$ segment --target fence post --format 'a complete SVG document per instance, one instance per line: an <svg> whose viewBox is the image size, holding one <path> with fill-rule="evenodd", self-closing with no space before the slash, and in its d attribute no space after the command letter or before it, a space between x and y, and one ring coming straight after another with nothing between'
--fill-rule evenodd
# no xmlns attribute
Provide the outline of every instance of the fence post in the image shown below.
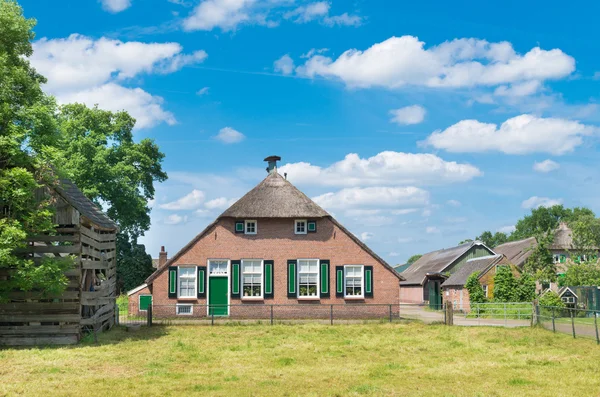
<svg viewBox="0 0 600 397"><path fill-rule="evenodd" d="M594 319L596 335L597 344L600 344L600 338L599 334L597 318L598 318L598 312L595 312L594 315Z"/></svg>
<svg viewBox="0 0 600 397"><path fill-rule="evenodd" d="M451 301L447 301L446 303L445 301L445 321L446 325L448 325L452 326L453 324L453 305Z"/></svg>
<svg viewBox="0 0 600 397"><path fill-rule="evenodd" d="M270 324L273 325L273 305L271 305L270 310Z"/></svg>
<svg viewBox="0 0 600 397"><path fill-rule="evenodd" d="M392 304L390 304L389 307L389 320L391 324L393 320L392 317Z"/></svg>
<svg viewBox="0 0 600 397"><path fill-rule="evenodd" d="M211 326L214 326L214 308L212 308L211 317Z"/></svg>
<svg viewBox="0 0 600 397"><path fill-rule="evenodd" d="M505 301L504 306L504 314L505 324L505 328L507 325L507 304Z"/></svg>
<svg viewBox="0 0 600 397"><path fill-rule="evenodd" d="M333 325L333 304L331 304L330 307L330 325Z"/></svg>
<svg viewBox="0 0 600 397"><path fill-rule="evenodd" d="M555 321L555 307L552 307L552 324L554 334L556 332Z"/></svg>
<svg viewBox="0 0 600 397"><path fill-rule="evenodd" d="M572 329L573 337L576 338L575 324L574 321L573 309L570 309L571 319L572 325Z"/></svg>
<svg viewBox="0 0 600 397"><path fill-rule="evenodd" d="M152 326L152 305L150 304L147 309L147 326L150 327Z"/></svg>
<svg viewBox="0 0 600 397"><path fill-rule="evenodd" d="M478 325L480 325L480 307L479 303L476 303L477 307L477 313Z"/></svg>
<svg viewBox="0 0 600 397"><path fill-rule="evenodd" d="M116 325L120 325L119 318L119 307L116 303L115 306L115 323Z"/></svg>

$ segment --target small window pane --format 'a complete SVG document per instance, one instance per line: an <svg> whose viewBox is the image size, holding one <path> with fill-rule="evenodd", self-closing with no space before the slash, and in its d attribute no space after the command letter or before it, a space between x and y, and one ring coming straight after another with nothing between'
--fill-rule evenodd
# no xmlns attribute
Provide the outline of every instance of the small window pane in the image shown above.
<svg viewBox="0 0 600 397"><path fill-rule="evenodd" d="M362 285L363 285L363 266L344 266L345 276L345 297L362 297L363 295Z"/></svg>
<svg viewBox="0 0 600 397"><path fill-rule="evenodd" d="M319 269L319 260L298 260L298 275L299 284L298 289L298 296L303 297L319 297L318 289Z"/></svg>
<svg viewBox="0 0 600 397"><path fill-rule="evenodd" d="M263 281L262 273L263 269L262 264L262 260L242 260L242 287L243 297L262 297L262 279Z"/></svg>

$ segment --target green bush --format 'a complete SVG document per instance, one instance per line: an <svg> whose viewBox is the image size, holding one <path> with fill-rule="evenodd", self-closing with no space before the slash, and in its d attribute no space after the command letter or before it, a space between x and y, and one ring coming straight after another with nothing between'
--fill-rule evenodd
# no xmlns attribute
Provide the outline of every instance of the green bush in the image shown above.
<svg viewBox="0 0 600 397"><path fill-rule="evenodd" d="M564 308L565 306L564 302L561 299L558 294L552 291L548 291L543 295L539 298L539 305L542 306L547 306L551 307Z"/></svg>

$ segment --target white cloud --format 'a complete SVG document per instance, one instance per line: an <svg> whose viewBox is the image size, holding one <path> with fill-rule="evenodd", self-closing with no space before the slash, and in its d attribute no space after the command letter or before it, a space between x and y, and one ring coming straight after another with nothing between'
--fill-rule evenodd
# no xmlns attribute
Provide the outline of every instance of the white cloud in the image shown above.
<svg viewBox="0 0 600 397"><path fill-rule="evenodd" d="M287 172L289 180L296 184L333 186L382 185L435 184L465 182L483 174L479 169L469 164L461 164L454 162L448 162L432 154L417 154L387 151L368 158L360 158L358 154L352 153L347 155L344 159L325 168L303 162L286 164L279 169L282 173Z"/></svg>
<svg viewBox="0 0 600 397"><path fill-rule="evenodd" d="M600 71L596 71L593 76L593 79L596 80L600 80Z"/></svg>
<svg viewBox="0 0 600 397"><path fill-rule="evenodd" d="M559 205L563 203L563 199L553 199L546 197L533 196L528 199L523 201L521 206L525 209L530 209L542 207L551 207L555 205Z"/></svg>
<svg viewBox="0 0 600 397"><path fill-rule="evenodd" d="M422 189L414 187L371 187L363 188L356 187L352 188L346 188L334 193L328 193L312 198L315 202L325 208L342 209L361 207L402 207L423 206L427 204L429 200L429 193Z"/></svg>
<svg viewBox="0 0 600 397"><path fill-rule="evenodd" d="M480 122L476 120L463 120L449 127L443 131L435 131L424 142L436 148L458 153L473 152L499 151L508 154L525 154L539 152L561 155L570 152L583 143L583 137L591 135L599 130L595 127L588 126L576 121L557 118L543 118L524 114L507 120L498 127L496 124Z"/></svg>
<svg viewBox="0 0 600 397"><path fill-rule="evenodd" d="M195 93L200 96L205 95L207 95L209 92L210 87L204 87L202 88Z"/></svg>
<svg viewBox="0 0 600 397"><path fill-rule="evenodd" d="M415 240L411 237L408 237L404 238L398 238L398 242L401 244L406 244L414 241Z"/></svg>
<svg viewBox="0 0 600 397"><path fill-rule="evenodd" d="M425 231L426 231L427 234L436 234L440 233L440 229L436 227L432 226L428 226Z"/></svg>
<svg viewBox="0 0 600 397"><path fill-rule="evenodd" d="M417 212L419 210L416 208L406 208L408 209L393 210L390 212L394 215L406 215L408 214Z"/></svg>
<svg viewBox="0 0 600 397"><path fill-rule="evenodd" d="M220 197L206 202L205 207L209 209L223 209L223 210L228 208L234 203L237 201L237 198L232 199L228 199L224 197Z"/></svg>
<svg viewBox="0 0 600 397"><path fill-rule="evenodd" d="M549 159L548 159L541 162L535 162L533 166L533 169L538 172L547 173L556 170L560 168L560 164L556 162Z"/></svg>
<svg viewBox="0 0 600 397"><path fill-rule="evenodd" d="M177 200L167 203L160 205L160 209L173 210L191 210L196 209L200 207L204 201L205 195L202 191L195 189L188 194L184 196Z"/></svg>
<svg viewBox="0 0 600 397"><path fill-rule="evenodd" d="M424 217L428 217L432 215L432 210L427 208L423 210L421 215Z"/></svg>
<svg viewBox="0 0 600 397"><path fill-rule="evenodd" d="M103 9L109 12L113 13L117 13L123 11L131 6L131 1L129 0L100 0Z"/></svg>
<svg viewBox="0 0 600 397"><path fill-rule="evenodd" d="M362 232L360 236L361 240L366 242L367 241L373 237L374 237L374 234L369 232Z"/></svg>
<svg viewBox="0 0 600 397"><path fill-rule="evenodd" d="M315 49L317 48L313 48L306 53L301 55L300 58L309 58L316 54L321 54L326 52L330 50L327 48Z"/></svg>
<svg viewBox="0 0 600 397"><path fill-rule="evenodd" d="M60 104L76 101L90 105L98 104L102 108L115 111L124 109L137 119L136 128L151 127L162 122L174 125L175 119L171 113L163 109L163 99L148 93L140 88L125 88L122 84L143 74L160 73L173 73L186 65L202 62L207 56L202 49L191 54L183 54L181 45L177 43L158 43L126 42L105 38L94 39L77 34L73 34L66 38L60 39L48 39L44 38L33 43L34 52L30 59L33 66L49 80L44 89L56 96Z"/></svg>
<svg viewBox="0 0 600 397"><path fill-rule="evenodd" d="M177 214L173 214L168 216L164 219L164 223L170 225L175 225L185 223L188 221L188 216L181 216Z"/></svg>
<svg viewBox="0 0 600 397"><path fill-rule="evenodd" d="M448 200L447 203L449 206L456 207L460 207L462 203L456 200L450 199L452 200Z"/></svg>
<svg viewBox="0 0 600 397"><path fill-rule="evenodd" d="M516 230L516 229L515 225L507 225L509 226L504 226L498 229L497 231L502 233L509 234L510 234Z"/></svg>
<svg viewBox="0 0 600 397"><path fill-rule="evenodd" d="M103 109L111 111L120 111L125 110L136 119L136 128L147 128L152 127L162 122L172 125L176 123L174 115L170 112L163 109L163 99L158 96L154 96L145 91L140 88L127 88L117 84L111 83L79 91L67 92L59 95L59 99L61 103L83 103L90 107L97 104Z"/></svg>
<svg viewBox="0 0 600 397"><path fill-rule="evenodd" d="M363 23L363 18L357 15L349 15L348 13L344 13L336 16L328 16L323 19L323 23L328 26L359 26Z"/></svg>
<svg viewBox="0 0 600 397"><path fill-rule="evenodd" d="M220 141L227 144L239 143L245 139L245 135L234 129L230 127L226 127L221 129L215 138Z"/></svg>
<svg viewBox="0 0 600 397"><path fill-rule="evenodd" d="M533 80L520 83L512 84L509 86L503 85L496 88L493 94L497 96L510 97L522 97L531 95L536 93L541 87L540 81Z"/></svg>
<svg viewBox="0 0 600 397"><path fill-rule="evenodd" d="M390 114L394 117L390 120L400 125L412 125L421 123L424 119L426 111L422 106L416 105L411 105L413 106L408 106L394 110L390 110Z"/></svg>
<svg viewBox="0 0 600 397"><path fill-rule="evenodd" d="M253 0L202 0L195 8L191 14L183 22L184 29L189 31L200 30L211 30L217 27L224 31L228 31L235 30L239 24L252 22L254 18L251 12L251 6L257 1Z"/></svg>
<svg viewBox="0 0 600 397"><path fill-rule="evenodd" d="M286 54L274 62L274 68L275 72L279 72L285 75L288 75L292 73L294 68L294 62L292 58L288 55Z"/></svg>
<svg viewBox="0 0 600 397"><path fill-rule="evenodd" d="M328 15L330 6L329 2L321 1L317 2L311 3L305 6L301 6L295 9L284 14L284 19L293 19L297 23L304 23L309 22L324 16Z"/></svg>
<svg viewBox="0 0 600 397"><path fill-rule="evenodd" d="M395 252L391 252L387 255L390 257L396 257L400 255L399 253Z"/></svg>
<svg viewBox="0 0 600 397"><path fill-rule="evenodd" d="M347 86L360 88L375 87L383 87L392 89L408 85L432 87L460 87L493 86L563 78L571 74L575 69L575 60L559 49L545 50L535 47L525 54L517 54L509 42L490 43L484 40L470 38L454 39L426 49L425 43L413 36L404 36L390 38L363 51L355 49L347 50L335 60L321 55L315 55L297 70L300 74L310 77L320 76L341 79Z"/></svg>

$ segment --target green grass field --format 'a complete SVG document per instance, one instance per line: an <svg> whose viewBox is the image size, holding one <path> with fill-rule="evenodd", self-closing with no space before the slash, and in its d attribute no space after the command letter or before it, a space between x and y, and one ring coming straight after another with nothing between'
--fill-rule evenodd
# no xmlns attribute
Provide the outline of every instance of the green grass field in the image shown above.
<svg viewBox="0 0 600 397"><path fill-rule="evenodd" d="M539 329L511 329L484 327L450 327L417 323L397 324L380 324L352 325L260 325L182 326L144 328L135 334L119 329L100 335L98 344L88 341L73 347L0 350L0 395L145 396L195 395L250 396L310 395L315 396L379 395L452 396L598 396L600 389L600 347L589 340L581 340Z"/></svg>

